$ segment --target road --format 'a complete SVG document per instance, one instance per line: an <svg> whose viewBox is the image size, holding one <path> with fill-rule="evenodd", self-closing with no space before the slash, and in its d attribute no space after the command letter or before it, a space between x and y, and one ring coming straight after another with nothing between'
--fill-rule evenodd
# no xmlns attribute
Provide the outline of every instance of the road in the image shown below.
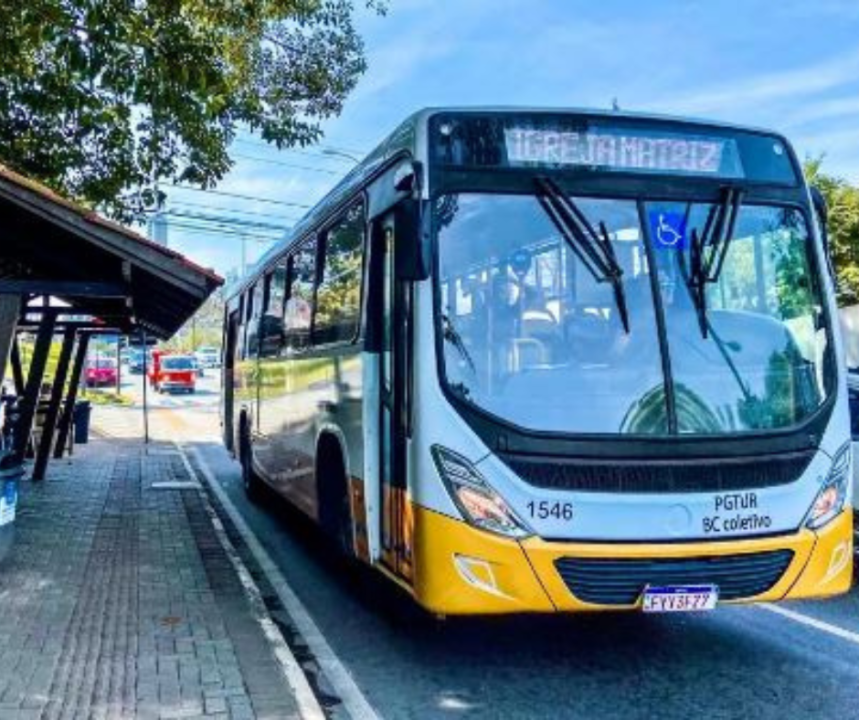
<svg viewBox="0 0 859 720"><path fill-rule="evenodd" d="M790 610L790 618L763 607L727 607L702 615L657 616L604 614L561 616L438 620L418 611L404 595L374 575L338 558L296 512L272 496L259 505L249 503L242 492L238 467L216 441L216 416L208 406L189 396L154 413L154 433L166 434L182 426L189 455L214 479L272 560L377 715L386 718L691 718L851 718L859 716L859 592L835 600L779 605Z"/></svg>
<svg viewBox="0 0 859 720"><path fill-rule="evenodd" d="M218 370L205 370L203 376L198 378L195 394L158 394L149 389L146 395L146 404L150 438L154 440L176 441L193 440L216 440L219 436L219 416L220 380ZM134 405L127 407L97 405L93 407L93 425L100 434L109 437L130 439L144 436L144 400L143 375L132 375L123 367L121 392L132 399Z"/></svg>

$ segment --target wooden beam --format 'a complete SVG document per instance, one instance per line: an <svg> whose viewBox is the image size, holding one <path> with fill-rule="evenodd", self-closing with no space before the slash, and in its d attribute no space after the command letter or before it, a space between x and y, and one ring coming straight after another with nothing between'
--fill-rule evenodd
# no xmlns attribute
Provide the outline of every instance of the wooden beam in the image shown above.
<svg viewBox="0 0 859 720"><path fill-rule="evenodd" d="M123 228L113 227L103 222L95 222L84 217L79 211L45 197L37 192L0 178L0 198L5 199L34 216L44 219L59 231L83 238L96 247L120 259L127 260L147 272L166 281L203 302L213 287L219 284L218 280L207 275L204 271L193 267L182 258L165 251L143 238L139 238Z"/></svg>
<svg viewBox="0 0 859 720"><path fill-rule="evenodd" d="M130 296L130 291L121 284L112 282L64 281L59 281L39 279L2 279L0 283L0 294L23 295L28 294L45 295L60 297L99 298L118 298L123 299Z"/></svg>
<svg viewBox="0 0 859 720"><path fill-rule="evenodd" d="M68 327L64 332L62 345L54 378L49 402L35 459L32 476L33 481L40 481L44 478L53 443L55 429L65 389L65 385L75 340L76 331Z"/></svg>
<svg viewBox="0 0 859 720"><path fill-rule="evenodd" d="M78 336L78 340L73 367L70 378L68 393L59 422L57 439L54 451L54 459L62 458L66 445L73 418L74 406L76 402L78 389L81 382L87 353L90 335L88 332L80 332Z"/></svg>
<svg viewBox="0 0 859 720"><path fill-rule="evenodd" d="M17 334L13 341L10 357L10 362L12 370L15 392L18 397L22 397L24 390L24 384L22 364L19 343L18 344Z"/></svg>
<svg viewBox="0 0 859 720"><path fill-rule="evenodd" d="M23 462L31 433L40 391L54 330L58 308L48 308L43 311L42 321L39 328L26 384L23 395L20 399L20 415L15 431L13 454L18 462Z"/></svg>
<svg viewBox="0 0 859 720"><path fill-rule="evenodd" d="M55 332L62 332L68 329L73 329L81 332L86 331L92 334L114 334L124 335L128 334L127 328L117 325L99 325L84 321L79 322L77 321L71 322L59 321L55 323ZM31 331L38 330L40 323L33 321L19 322L17 327L19 331Z"/></svg>

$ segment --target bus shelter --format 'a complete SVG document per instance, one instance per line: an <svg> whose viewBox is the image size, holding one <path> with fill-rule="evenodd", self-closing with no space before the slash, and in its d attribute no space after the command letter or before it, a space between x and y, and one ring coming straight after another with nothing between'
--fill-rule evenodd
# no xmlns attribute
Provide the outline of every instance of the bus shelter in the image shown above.
<svg viewBox="0 0 859 720"><path fill-rule="evenodd" d="M42 186L0 165L0 378L4 377L8 363L18 402L7 460L21 464L27 451L43 385L51 345L58 335L62 340L38 442L34 444L33 481L44 478L50 456L62 457L70 429L77 389L84 366L89 340L94 334L105 333L168 339L187 321L222 282L222 278L173 251L73 203ZM22 364L18 336L25 331L36 337L26 375Z"/></svg>

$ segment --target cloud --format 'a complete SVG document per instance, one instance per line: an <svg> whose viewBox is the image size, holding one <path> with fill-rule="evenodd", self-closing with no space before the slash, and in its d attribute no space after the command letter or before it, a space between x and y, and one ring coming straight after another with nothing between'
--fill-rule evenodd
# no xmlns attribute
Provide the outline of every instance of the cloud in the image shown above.
<svg viewBox="0 0 859 720"><path fill-rule="evenodd" d="M855 81L859 72L859 51L853 50L817 64L785 71L757 75L718 85L690 95L684 98L672 93L670 100L672 111L676 113L697 114L723 114L749 105L753 106L815 94L834 89ZM666 106L665 100L653 104L653 108Z"/></svg>
<svg viewBox="0 0 859 720"><path fill-rule="evenodd" d="M792 139L801 159L806 156L815 157L821 154L825 155L824 166L825 171L837 175L842 176L855 183L859 181L859 130L856 126L850 128L797 135Z"/></svg>
<svg viewBox="0 0 859 720"><path fill-rule="evenodd" d="M859 94L850 96L827 99L817 99L813 102L803 102L785 116L782 121L783 127L795 127L818 121L830 120L859 115Z"/></svg>
<svg viewBox="0 0 859 720"><path fill-rule="evenodd" d="M391 32L391 17L378 18L378 27L368 24L370 30L367 53L368 69L349 99L349 104L359 104L406 80L428 64L451 53L456 46L451 28L444 29L451 21L449 8L440 10L435 3L420 0L403 4L398 2L391 12L401 16ZM380 42L372 42L376 37Z"/></svg>

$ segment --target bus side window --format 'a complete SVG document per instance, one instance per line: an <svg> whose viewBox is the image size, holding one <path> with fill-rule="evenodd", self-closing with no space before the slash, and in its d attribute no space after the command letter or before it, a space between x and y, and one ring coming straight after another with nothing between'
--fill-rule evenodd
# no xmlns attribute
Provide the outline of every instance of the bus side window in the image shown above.
<svg viewBox="0 0 859 720"><path fill-rule="evenodd" d="M301 245L292 256L287 298L284 314L284 324L285 340L288 347L295 349L306 347L309 343L315 278L316 256L316 240L312 238Z"/></svg>
<svg viewBox="0 0 859 720"><path fill-rule="evenodd" d="M248 305L248 318L246 334L245 357L248 358L256 357L258 353L259 327L259 320L262 314L264 295L264 280L260 278L248 292L248 296L250 301Z"/></svg>
<svg viewBox="0 0 859 720"><path fill-rule="evenodd" d="M248 336L250 332L253 300L253 288L251 287L244 292L241 298L240 311L239 315L240 325L239 339L240 355L242 359L248 357Z"/></svg>
<svg viewBox="0 0 859 720"><path fill-rule="evenodd" d="M279 355L284 346L284 298L286 286L286 261L282 260L265 276L264 310L259 321L259 351L261 357L273 357Z"/></svg>
<svg viewBox="0 0 859 720"><path fill-rule="evenodd" d="M325 344L339 342L350 342L356 339L359 328L362 272L363 268L364 234L365 223L363 205L359 203L349 208L344 217L328 231L322 239L322 264L317 292L313 328L313 344Z"/></svg>
<svg viewBox="0 0 859 720"><path fill-rule="evenodd" d="M285 259L280 261L270 275L269 301L267 308L267 312L272 315L282 318L284 310L284 303L286 291L287 273L287 260Z"/></svg>
<svg viewBox="0 0 859 720"><path fill-rule="evenodd" d="M852 376L848 381L848 401L850 417L851 435L854 441L859 441L859 388L852 381Z"/></svg>

